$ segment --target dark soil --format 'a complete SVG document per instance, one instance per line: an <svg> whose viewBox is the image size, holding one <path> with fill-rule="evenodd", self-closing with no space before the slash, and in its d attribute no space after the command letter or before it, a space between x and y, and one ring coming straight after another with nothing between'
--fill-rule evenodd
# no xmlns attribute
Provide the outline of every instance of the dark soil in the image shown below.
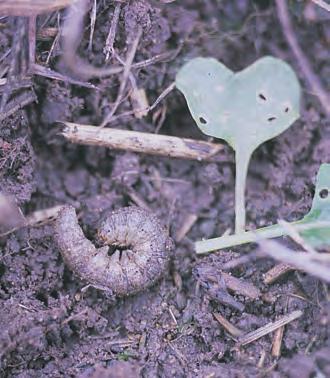
<svg viewBox="0 0 330 378"><path fill-rule="evenodd" d="M209 164L121 152L102 148L71 145L56 136L58 119L97 125L110 110L118 91L121 75L92 80L96 90L36 76L31 77L31 86L22 90L35 92L38 101L16 111L2 122L0 130L0 190L14 196L25 214L59 204L70 204L76 207L87 235L93 236L95 225L102 211L143 202L169 226L173 239L189 214L196 214L198 218L190 231L175 247L169 268L163 280L144 292L124 299L116 299L97 289L88 287L65 266L53 237L52 223L39 227L22 229L0 239L0 377L7 377L242 377L269 376L274 377L330 377L330 353L329 328L330 316L329 291L325 284L303 273L292 272L270 286L263 283L263 274L275 264L271 259L253 260L231 271L232 275L253 283L263 293L258 300L227 292L221 283L212 281L203 272L221 268L224 263L255 247L250 246L197 258L193 248L193 241L221 234L234 224L234 176L233 153L226 147L226 164ZM299 75L304 91L301 118L284 134L260 147L251 160L247 193L248 228L253 228L273 223L280 218L291 220L299 218L308 211L311 203L315 175L321 162L330 162L330 125L316 97L312 95L297 62L284 39L273 2L265 0L244 1L191 0L167 2L137 0L123 3L115 43L117 52L123 59L139 24L143 32L134 62L151 58L160 53L178 50L169 60L132 71L139 87L145 90L150 103L174 80L175 74L185 61L194 56L214 56L234 70L241 70L265 54L279 56L291 64ZM329 86L329 13L304 2L291 2L290 10L298 40L323 84ZM152 113L140 120L133 116L116 120L110 127L149 132L161 127L160 133L201 139L205 139L193 122L182 95L175 89ZM220 313L235 326L247 332L257 328L295 309L303 310L302 317L286 326L279 359L272 358L271 351L273 335L266 336L244 347L238 348L235 342L215 319L212 313ZM87 16L85 34L79 51L80 57L99 67L104 65L103 49L114 11L113 2L97 1L97 14L92 50L87 50L90 28ZM13 18L0 18L0 72L11 64L13 57L8 51L15 40L18 22ZM36 57L38 63L45 64L54 37L37 40ZM61 61L61 45L56 43L48 67L69 75ZM38 30L58 26L56 15L38 16ZM132 109L130 101L125 97L117 113ZM23 35L20 50L27 47ZM222 299L221 291L228 295L227 302ZM160 109L166 116L162 125ZM107 64L118 64L114 59Z"/></svg>

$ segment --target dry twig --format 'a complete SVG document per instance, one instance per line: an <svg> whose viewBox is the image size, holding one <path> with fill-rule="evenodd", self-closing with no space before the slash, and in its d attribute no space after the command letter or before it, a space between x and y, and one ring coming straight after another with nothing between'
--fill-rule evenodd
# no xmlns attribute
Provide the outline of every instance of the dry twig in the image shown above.
<svg viewBox="0 0 330 378"><path fill-rule="evenodd" d="M330 4L329 4L323 0L312 0L312 2L325 10L329 12L330 12Z"/></svg>
<svg viewBox="0 0 330 378"><path fill-rule="evenodd" d="M96 18L97 4L96 0L93 1L93 6L92 6L90 18L91 20L90 34L88 48L91 52L92 48L93 38L95 28Z"/></svg>
<svg viewBox="0 0 330 378"><path fill-rule="evenodd" d="M110 112L105 118L100 126L100 127L104 127L108 123L109 123L117 110L123 98L128 78L129 78L130 73L132 64L137 50L138 44L142 35L142 28L139 28L139 29L130 49L127 55L123 74L122 76L120 85L117 97L115 102Z"/></svg>
<svg viewBox="0 0 330 378"><path fill-rule="evenodd" d="M191 229L195 223L197 221L198 217L197 215L193 213L189 213L185 218L183 223L179 229L176 234L175 240L178 242L182 241L183 239L186 235Z"/></svg>
<svg viewBox="0 0 330 378"><path fill-rule="evenodd" d="M329 116L330 113L330 97L328 93L327 93L318 77L314 72L312 68L310 63L304 54L298 42L295 34L293 28L289 14L286 0L276 0L277 11L278 17L281 23L283 29L283 33L292 51L295 56L306 79L309 85L314 93L318 98L324 109Z"/></svg>
<svg viewBox="0 0 330 378"><path fill-rule="evenodd" d="M121 4L122 3L118 2L115 7L115 8L109 31L106 41L104 49L105 57L105 61L109 61L108 60L113 51L116 32L120 14L121 8Z"/></svg>
<svg viewBox="0 0 330 378"><path fill-rule="evenodd" d="M272 350L271 352L273 357L277 358L280 357L281 353L281 347L283 338L284 330L284 326L280 326L274 333L273 342L272 346Z"/></svg>
<svg viewBox="0 0 330 378"><path fill-rule="evenodd" d="M203 141L162 135L124 130L105 128L101 129L96 126L83 125L67 122L61 133L64 138L74 143L86 145L93 145L107 147L114 149L137 152L155 155L170 157L196 160L201 161L222 161L219 152L223 149L223 145Z"/></svg>
<svg viewBox="0 0 330 378"><path fill-rule="evenodd" d="M303 312L300 310L296 310L289 314L285 315L277 320L273 322L271 322L262 327L261 327L254 331L248 333L238 338L238 343L243 346L248 344L268 334L289 323L297 319L303 315Z"/></svg>
<svg viewBox="0 0 330 378"><path fill-rule="evenodd" d="M323 280L330 283L330 253L310 253L293 251L279 243L271 240L264 240L259 242L260 247L262 252L269 256L286 264L290 265L296 269L302 270Z"/></svg>

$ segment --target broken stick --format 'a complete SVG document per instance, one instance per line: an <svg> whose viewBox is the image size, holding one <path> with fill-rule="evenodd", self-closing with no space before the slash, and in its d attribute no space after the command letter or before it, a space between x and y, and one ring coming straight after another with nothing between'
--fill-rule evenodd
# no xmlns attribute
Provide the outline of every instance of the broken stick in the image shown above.
<svg viewBox="0 0 330 378"><path fill-rule="evenodd" d="M292 312L283 316L277 320L273 322L271 322L262 327L261 327L254 331L248 333L238 338L238 344L242 346L246 345L268 334L289 323L297 319L303 315L303 312L300 310L296 310Z"/></svg>
<svg viewBox="0 0 330 378"><path fill-rule="evenodd" d="M61 134L66 139L77 144L102 146L119 150L130 151L176 158L190 159L201 161L221 161L221 157L217 154L223 150L223 145L197 140L140 132L108 128L104 129L94 126L71 123L66 122Z"/></svg>

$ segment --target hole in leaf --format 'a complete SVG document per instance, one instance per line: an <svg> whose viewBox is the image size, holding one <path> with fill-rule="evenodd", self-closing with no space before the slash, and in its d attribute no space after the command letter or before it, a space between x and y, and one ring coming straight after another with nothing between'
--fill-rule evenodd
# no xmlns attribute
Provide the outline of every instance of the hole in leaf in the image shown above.
<svg viewBox="0 0 330 378"><path fill-rule="evenodd" d="M324 199L328 197L329 193L328 189L322 189L321 191L320 189L319 196L323 199Z"/></svg>
<svg viewBox="0 0 330 378"><path fill-rule="evenodd" d="M205 118L201 117L199 117L199 121L203 124L206 124L207 122Z"/></svg>
<svg viewBox="0 0 330 378"><path fill-rule="evenodd" d="M269 116L268 121L271 122L277 119L275 118L277 117L272 116L274 117L270 117Z"/></svg>
<svg viewBox="0 0 330 378"><path fill-rule="evenodd" d="M260 94L258 95L261 100L266 101L267 100L266 96L262 93L258 93Z"/></svg>

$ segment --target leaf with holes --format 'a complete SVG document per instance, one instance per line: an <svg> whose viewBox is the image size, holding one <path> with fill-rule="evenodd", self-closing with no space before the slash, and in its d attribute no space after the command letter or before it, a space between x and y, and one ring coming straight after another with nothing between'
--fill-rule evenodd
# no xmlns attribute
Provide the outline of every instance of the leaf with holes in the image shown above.
<svg viewBox="0 0 330 378"><path fill-rule="evenodd" d="M319 169L316 180L315 192L311 209L302 219L291 223L290 224L310 246L315 248L330 247L330 164L322 164ZM196 242L196 253L201 254L225 248L229 248L234 246L257 241L284 236L288 234L289 229L282 225L273 225L256 230L234 235L224 236L222 237Z"/></svg>
<svg viewBox="0 0 330 378"><path fill-rule="evenodd" d="M309 224L317 222L330 222L330 164L322 164L319 170L317 177L314 197L311 210L300 222L296 222L296 224ZM330 245L330 226L325 227L320 227L307 230L300 232L301 236L311 245L316 248Z"/></svg>
<svg viewBox="0 0 330 378"><path fill-rule="evenodd" d="M182 67L176 76L176 87L182 91L187 101L191 113L201 131L210 136L223 139L230 144L236 153L236 187L235 191L236 201L235 207L236 219L236 232L242 232L245 228L245 194L246 178L249 160L254 150L262 143L276 136L285 130L299 117L300 85L294 72L287 63L272 57L264 57L242 71L235 73L213 58L195 58Z"/></svg>

